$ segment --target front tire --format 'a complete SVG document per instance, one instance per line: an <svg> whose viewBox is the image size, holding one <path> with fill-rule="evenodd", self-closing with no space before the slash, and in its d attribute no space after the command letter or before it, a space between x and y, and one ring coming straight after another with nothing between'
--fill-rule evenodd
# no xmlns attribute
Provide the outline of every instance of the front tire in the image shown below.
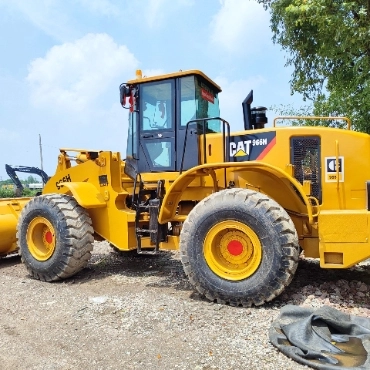
<svg viewBox="0 0 370 370"><path fill-rule="evenodd" d="M282 207L266 195L246 189L230 189L215 193L205 199L195 206L184 223L180 238L181 257L185 272L193 286L203 295L212 301L243 306L260 305L273 299L280 294L291 281L297 268L299 251L297 234L292 220Z"/></svg>
<svg viewBox="0 0 370 370"><path fill-rule="evenodd" d="M54 281L70 277L80 271L86 266L91 255L93 236L92 222L86 210L80 206L73 198L67 195L55 194L50 194L32 198L22 210L17 229L17 236L20 256L31 276L42 281Z"/></svg>

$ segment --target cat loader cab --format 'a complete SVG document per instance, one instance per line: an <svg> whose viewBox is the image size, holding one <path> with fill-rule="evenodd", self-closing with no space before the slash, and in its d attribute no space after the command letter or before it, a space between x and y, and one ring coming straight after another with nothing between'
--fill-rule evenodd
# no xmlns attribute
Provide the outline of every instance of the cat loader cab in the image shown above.
<svg viewBox="0 0 370 370"><path fill-rule="evenodd" d="M198 146L198 135L204 130L208 133L220 133L222 124L219 119L208 119L214 117L219 117L219 105L218 94L222 89L204 74L197 70L186 71L152 77L143 77L141 71L137 71L136 78L120 86L120 96L122 106L130 110L125 171L133 177L137 173L160 172L179 172L199 165Z"/></svg>

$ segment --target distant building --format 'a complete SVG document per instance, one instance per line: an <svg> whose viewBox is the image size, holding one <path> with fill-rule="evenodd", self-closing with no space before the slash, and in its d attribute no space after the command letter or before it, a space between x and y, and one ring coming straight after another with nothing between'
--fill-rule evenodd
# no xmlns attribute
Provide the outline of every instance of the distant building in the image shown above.
<svg viewBox="0 0 370 370"><path fill-rule="evenodd" d="M36 190L42 190L44 186L44 184L42 183L33 183L26 185L29 189Z"/></svg>

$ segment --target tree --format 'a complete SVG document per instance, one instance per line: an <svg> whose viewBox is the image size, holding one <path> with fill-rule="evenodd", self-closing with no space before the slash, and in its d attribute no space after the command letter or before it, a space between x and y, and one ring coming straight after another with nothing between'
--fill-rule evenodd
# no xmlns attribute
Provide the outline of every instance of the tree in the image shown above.
<svg viewBox="0 0 370 370"><path fill-rule="evenodd" d="M292 93L297 92L302 93L305 98L313 101L314 115L327 115L332 114L349 116L352 120L354 129L370 133L370 4L370 0L349 1L337 0L256 0L271 12L271 28L273 32L273 41L279 44L288 52L287 65L295 68L290 82Z"/></svg>
<svg viewBox="0 0 370 370"><path fill-rule="evenodd" d="M277 126L287 125L290 126L321 126L341 128L348 128L348 121L343 117L339 117L336 115L331 114L331 118L326 118L329 115L326 113L322 114L320 111L318 114L318 109L311 105L305 105L298 108L290 104L286 105L281 104L270 107L270 109L276 113L278 117L275 117ZM317 116L324 116L325 118L317 118Z"/></svg>
<svg viewBox="0 0 370 370"><path fill-rule="evenodd" d="M34 177L31 175L29 175L25 181L26 184L30 184L39 182L39 180L38 180Z"/></svg>

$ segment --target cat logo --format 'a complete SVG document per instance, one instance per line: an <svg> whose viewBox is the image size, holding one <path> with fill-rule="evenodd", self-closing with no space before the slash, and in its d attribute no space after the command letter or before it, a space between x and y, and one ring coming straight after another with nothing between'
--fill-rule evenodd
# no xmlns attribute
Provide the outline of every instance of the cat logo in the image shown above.
<svg viewBox="0 0 370 370"><path fill-rule="evenodd" d="M331 156L333 157L325 157L325 162L326 164L325 169L325 182L344 182L344 157L342 156L337 157Z"/></svg>
<svg viewBox="0 0 370 370"><path fill-rule="evenodd" d="M230 145L230 155L233 157L249 156L250 155L251 147L258 146L266 146L268 142L267 138L262 138L264 139L243 140L245 141L231 142Z"/></svg>
<svg viewBox="0 0 370 370"><path fill-rule="evenodd" d="M259 160L263 159L268 152L272 149L276 142L276 134L273 130L272 132L268 132L245 135L238 135L230 137L229 147L230 161L235 162L240 162L252 160Z"/></svg>
<svg viewBox="0 0 370 370"><path fill-rule="evenodd" d="M235 142L231 142L230 145L230 155L233 157L239 157L246 156L250 154L250 146L252 141L250 140L246 140L244 141L240 141L236 143Z"/></svg>

